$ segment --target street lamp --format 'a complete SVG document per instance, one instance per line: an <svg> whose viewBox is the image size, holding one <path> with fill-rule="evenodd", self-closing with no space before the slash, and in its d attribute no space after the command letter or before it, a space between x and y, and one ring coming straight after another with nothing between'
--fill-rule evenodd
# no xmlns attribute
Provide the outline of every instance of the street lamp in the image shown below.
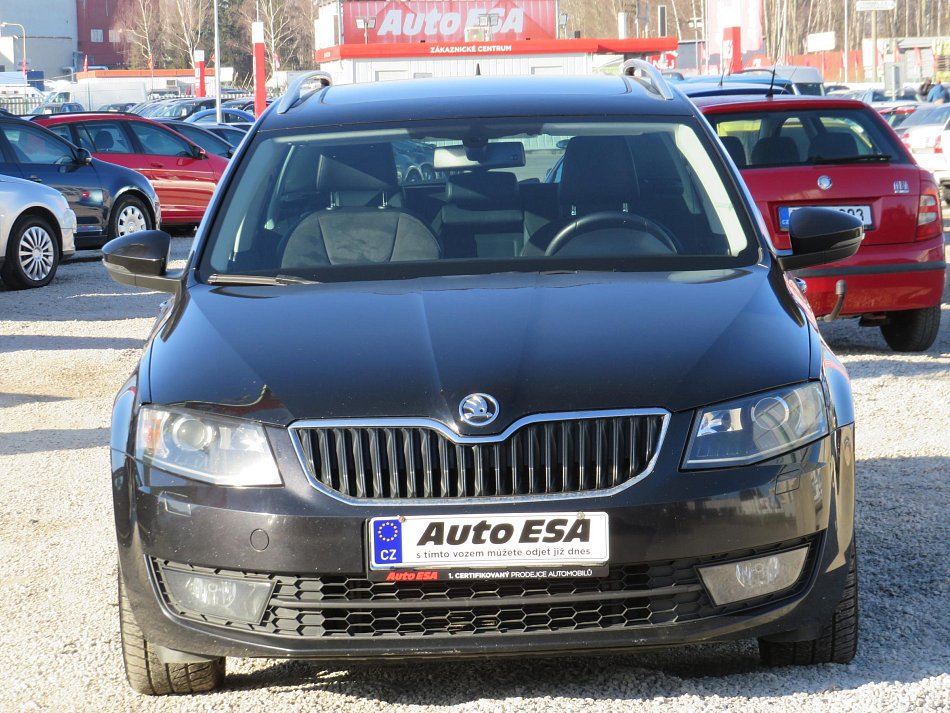
<svg viewBox="0 0 950 713"><path fill-rule="evenodd" d="M487 28L487 36L486 41L493 42L493 29L499 25L499 15L492 13L487 13L478 15L478 26L480 27Z"/></svg>
<svg viewBox="0 0 950 713"><path fill-rule="evenodd" d="M356 17L356 25L357 29L362 29L364 34L364 44L368 44L368 29L374 29L376 25L376 16Z"/></svg>
<svg viewBox="0 0 950 713"><path fill-rule="evenodd" d="M214 36L215 84L215 90L216 94L215 103L215 121L218 125L222 123L221 92L221 79L220 70L222 58L220 50L219 35L218 0L214 0L214 11L213 15L214 25Z"/></svg>
<svg viewBox="0 0 950 713"><path fill-rule="evenodd" d="M22 45L22 68L25 79L27 76L27 68L26 45L26 33L25 28L22 24L13 22L0 22L0 28L9 27L7 26L19 27L21 31Z"/></svg>

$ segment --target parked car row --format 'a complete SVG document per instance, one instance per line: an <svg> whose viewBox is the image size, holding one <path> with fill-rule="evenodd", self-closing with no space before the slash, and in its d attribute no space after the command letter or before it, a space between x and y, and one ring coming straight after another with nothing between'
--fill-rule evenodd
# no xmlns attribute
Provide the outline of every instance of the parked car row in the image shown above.
<svg viewBox="0 0 950 713"><path fill-rule="evenodd" d="M61 259L76 249L96 249L112 239L132 232L166 226L194 225L201 220L215 187L236 145L243 139L245 131L235 126L165 120L161 123L124 112L103 111L35 115L30 120L0 113L0 175L26 180L41 200L44 185L68 202L74 223L55 224L62 216L52 214L41 218L48 224L41 232L56 239L42 239L42 246L28 249L33 261L29 270L24 260L30 240L39 239L40 230L37 226L3 242L4 283L11 287L38 287L50 282ZM19 189L10 200L17 201L24 189ZM4 215L17 217L20 213L11 209ZM12 181L5 189L11 192Z"/></svg>
<svg viewBox="0 0 950 713"><path fill-rule="evenodd" d="M95 158L135 170L149 179L162 205L162 220L167 225L195 224L201 220L218 180L227 164L226 158L208 152L168 127L145 118L129 114L120 116L110 113L86 113L38 118L36 121L67 141L89 151ZM151 229L154 225L141 205L129 218L134 221L129 230Z"/></svg>

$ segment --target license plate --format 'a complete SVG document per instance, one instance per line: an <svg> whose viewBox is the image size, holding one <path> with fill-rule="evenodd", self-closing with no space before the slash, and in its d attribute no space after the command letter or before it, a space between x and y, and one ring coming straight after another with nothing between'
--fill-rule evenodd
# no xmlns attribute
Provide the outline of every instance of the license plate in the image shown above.
<svg viewBox="0 0 950 713"><path fill-rule="evenodd" d="M866 230L873 228L871 212L871 207L866 205L856 206L832 206L806 206L809 207L820 207L835 210L849 214L861 219ZM787 231L789 227L789 221L791 213L800 208L805 206L783 206L779 208L779 228L783 231Z"/></svg>
<svg viewBox="0 0 950 713"><path fill-rule="evenodd" d="M369 520L370 570L418 569L433 570L451 568L507 568L514 567L547 568L569 565L594 566L607 564L609 557L608 515L602 512L586 513L568 513L384 517Z"/></svg>

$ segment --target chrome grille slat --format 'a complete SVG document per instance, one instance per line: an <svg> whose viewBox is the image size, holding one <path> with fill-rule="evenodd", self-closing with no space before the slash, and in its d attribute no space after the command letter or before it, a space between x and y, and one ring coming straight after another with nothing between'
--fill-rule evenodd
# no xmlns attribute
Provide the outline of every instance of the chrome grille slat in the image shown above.
<svg viewBox="0 0 950 713"><path fill-rule="evenodd" d="M533 417L513 425L501 436L459 437L436 423L393 419L388 421L305 422L291 426L300 459L315 485L356 500L394 500L473 499L571 495L614 489L644 476L652 467L665 430L666 412L650 411L646 413L602 412L608 415Z"/></svg>

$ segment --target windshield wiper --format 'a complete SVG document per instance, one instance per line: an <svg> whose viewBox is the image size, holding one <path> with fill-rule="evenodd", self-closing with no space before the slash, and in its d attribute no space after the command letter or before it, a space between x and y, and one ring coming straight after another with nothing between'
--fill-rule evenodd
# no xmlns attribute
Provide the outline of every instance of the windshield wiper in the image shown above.
<svg viewBox="0 0 950 713"><path fill-rule="evenodd" d="M311 280L290 275L284 275L268 276L262 275L220 274L213 274L207 277L208 284L231 285L280 285L303 284L321 284L317 281Z"/></svg>
<svg viewBox="0 0 950 713"><path fill-rule="evenodd" d="M888 154L868 154L864 155L859 155L840 157L827 157L817 156L812 159L813 163L818 164L853 163L876 162L887 162L891 160L892 156Z"/></svg>

